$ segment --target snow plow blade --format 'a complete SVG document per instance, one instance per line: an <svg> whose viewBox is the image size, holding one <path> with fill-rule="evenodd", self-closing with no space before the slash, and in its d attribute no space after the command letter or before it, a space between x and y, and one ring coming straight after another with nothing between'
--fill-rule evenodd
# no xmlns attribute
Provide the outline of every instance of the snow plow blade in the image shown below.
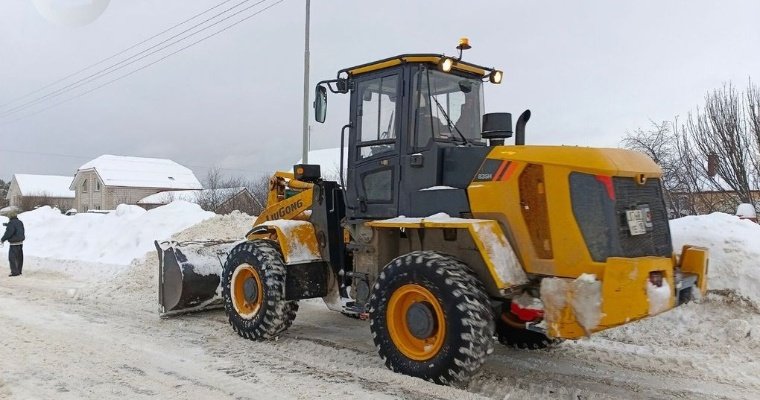
<svg viewBox="0 0 760 400"><path fill-rule="evenodd" d="M203 241L181 242L167 241L161 242L155 241L159 262L159 313L162 318L176 314L206 310L222 307L220 283L223 264L229 251L237 242L233 241Z"/></svg>

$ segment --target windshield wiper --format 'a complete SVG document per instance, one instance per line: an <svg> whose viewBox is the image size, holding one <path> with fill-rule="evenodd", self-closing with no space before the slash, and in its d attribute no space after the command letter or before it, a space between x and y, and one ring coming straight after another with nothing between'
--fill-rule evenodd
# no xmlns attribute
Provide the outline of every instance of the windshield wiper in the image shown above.
<svg viewBox="0 0 760 400"><path fill-rule="evenodd" d="M457 134L462 138L463 144L467 144L470 142L466 138L452 122L450 118L442 106L437 99L433 95L431 97L445 118L450 131L452 132L456 131Z"/></svg>
<svg viewBox="0 0 760 400"><path fill-rule="evenodd" d="M462 143L466 145L469 143L462 133L458 129L452 122L448 115L442 106L436 98L432 94L430 83L430 70L427 70L425 75L426 75L427 90L428 90L427 94L429 98L433 99L433 100L446 119L450 132L456 131L462 139L463 141Z"/></svg>

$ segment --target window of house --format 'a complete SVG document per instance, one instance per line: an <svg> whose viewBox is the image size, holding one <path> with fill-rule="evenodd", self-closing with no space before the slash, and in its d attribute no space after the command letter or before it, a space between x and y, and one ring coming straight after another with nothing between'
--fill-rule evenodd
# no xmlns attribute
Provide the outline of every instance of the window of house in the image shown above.
<svg viewBox="0 0 760 400"><path fill-rule="evenodd" d="M99 191L101 190L101 186L100 181L97 181L96 179L96 186L95 191Z"/></svg>
<svg viewBox="0 0 760 400"><path fill-rule="evenodd" d="M86 193L88 189L88 180L86 179L85 178L82 184L82 192L84 192Z"/></svg>

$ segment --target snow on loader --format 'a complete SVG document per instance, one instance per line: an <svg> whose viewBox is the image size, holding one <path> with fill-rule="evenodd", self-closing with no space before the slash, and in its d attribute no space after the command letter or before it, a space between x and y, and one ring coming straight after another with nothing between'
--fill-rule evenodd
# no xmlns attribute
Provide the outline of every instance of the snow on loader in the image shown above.
<svg viewBox="0 0 760 400"><path fill-rule="evenodd" d="M336 79L319 82L316 89L315 112L318 123L326 120L327 92L350 95L350 116L340 135L348 137L347 170L334 181L322 178L318 165L296 165L293 172L277 172L271 179L268 206L242 241L234 245L220 264L213 255L192 259L201 252L179 247L163 247L161 268L163 296L172 291L177 302L161 297L162 312L175 312L203 307L218 294L234 331L251 340L270 339L282 334L293 323L300 299L323 298L330 309L368 319L378 353L391 370L444 384L463 384L483 363L495 341L522 348L543 348L560 339L575 339L666 311L707 290L707 249L687 245L678 259L674 255L660 180L662 170L644 154L620 149L524 145L524 130L531 113L524 111L515 124L515 145L503 145L513 133L510 113L483 113L483 84L501 82L503 72L463 61L461 51L470 47L463 38L458 58L434 54L406 54L341 70ZM214 249L196 243L194 249Z"/></svg>

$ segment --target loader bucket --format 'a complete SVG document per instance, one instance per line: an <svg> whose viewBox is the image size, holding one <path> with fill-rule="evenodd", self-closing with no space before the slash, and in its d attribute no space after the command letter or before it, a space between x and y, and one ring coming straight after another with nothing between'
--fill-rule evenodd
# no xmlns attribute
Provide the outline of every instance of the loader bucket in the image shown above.
<svg viewBox="0 0 760 400"><path fill-rule="evenodd" d="M155 241L159 262L159 314L164 317L174 314L205 310L222 306L220 284L223 264L229 251L238 242L232 241L204 241L182 242L167 241L161 242Z"/></svg>

